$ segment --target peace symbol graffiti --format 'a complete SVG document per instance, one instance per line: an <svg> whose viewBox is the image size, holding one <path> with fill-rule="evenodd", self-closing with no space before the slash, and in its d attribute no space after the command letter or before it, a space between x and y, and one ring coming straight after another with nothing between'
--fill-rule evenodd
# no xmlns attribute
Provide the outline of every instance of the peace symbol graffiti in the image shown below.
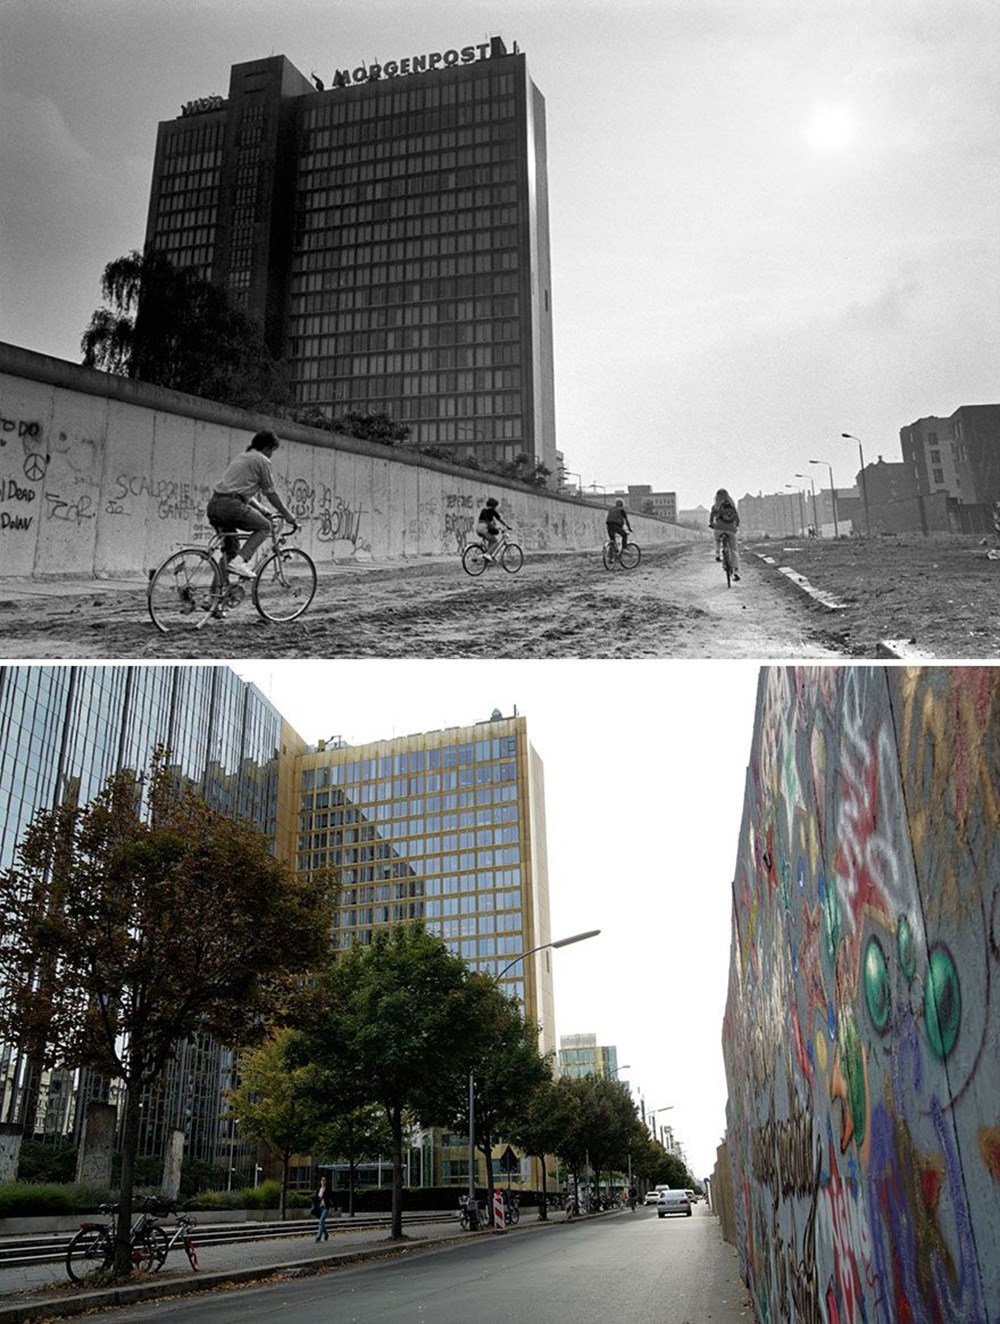
<svg viewBox="0 0 1000 1324"><path fill-rule="evenodd" d="M39 453L31 453L26 456L24 467L24 473L26 478L30 481L40 481L44 476L46 468L46 457Z"/></svg>

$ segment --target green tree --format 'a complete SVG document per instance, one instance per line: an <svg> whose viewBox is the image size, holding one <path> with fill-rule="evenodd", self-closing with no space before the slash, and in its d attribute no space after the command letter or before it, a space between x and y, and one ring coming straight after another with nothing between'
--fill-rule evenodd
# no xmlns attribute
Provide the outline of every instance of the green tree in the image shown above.
<svg viewBox="0 0 1000 1324"><path fill-rule="evenodd" d="M322 1126L316 1150L332 1159L346 1160L348 1164L348 1215L353 1218L355 1211L356 1172L358 1161L373 1159L391 1150L392 1139L383 1110L376 1105L363 1106L346 1111L336 1111L336 1106L331 1098L327 1104L333 1113Z"/></svg>
<svg viewBox="0 0 1000 1324"><path fill-rule="evenodd" d="M531 1097L536 1089L551 1081L551 1062L538 1049L539 1027L525 1019L516 1000L503 995L492 980L484 980L482 1017L490 1016L489 1036L485 1054L473 1069L474 1131L477 1146L484 1156L488 1187L487 1205L492 1221L493 1201L493 1178L492 1155L495 1142L511 1138L526 1118ZM458 1128L468 1117L467 1099L465 1106L452 1122Z"/></svg>
<svg viewBox="0 0 1000 1324"><path fill-rule="evenodd" d="M267 351L260 327L231 301L226 289L199 276L192 267L176 268L161 251L149 249L141 253L136 250L109 263L102 274L102 295L109 306L96 310L80 341L84 365L239 407L252 409L284 407L290 396L282 365Z"/></svg>
<svg viewBox="0 0 1000 1324"><path fill-rule="evenodd" d="M68 801L36 815L19 842L16 865L0 874L0 982L6 995L0 1007L0 1035L21 1048L40 1052L43 1066L91 1069L125 1084L117 1273L127 1274L131 1267L128 1247L142 1091L157 1079L181 1039L201 1033L227 1044L247 1043L263 1032L291 977L318 962L328 925L322 882L300 880L271 854L265 837L250 824L221 816L176 778L160 750L147 778L121 771L85 806Z"/></svg>
<svg viewBox="0 0 1000 1324"><path fill-rule="evenodd" d="M409 425L398 422L385 412L348 411L334 421L334 430L358 439L373 441L386 445L395 445L406 440L411 432Z"/></svg>
<svg viewBox="0 0 1000 1324"><path fill-rule="evenodd" d="M542 1197L538 1216L543 1220L547 1218L547 1184L546 1155L559 1154L560 1142L565 1120L560 1114L560 1100L562 1096L556 1091L555 1083L550 1076L545 1081L537 1085L526 1098L519 1116L509 1127L510 1139L527 1153L539 1159L542 1171Z"/></svg>
<svg viewBox="0 0 1000 1324"><path fill-rule="evenodd" d="M446 1124L473 1065L481 1059L488 1032L488 1019L482 1016L482 980L473 980L464 962L420 925L377 930L370 946L356 945L332 964L315 995L317 1014L309 1033L308 1056L335 1080L340 1080L342 1093L381 1105L389 1128L393 1171L391 1237L402 1238L403 1141L407 1117L411 1114L426 1126Z"/></svg>
<svg viewBox="0 0 1000 1324"><path fill-rule="evenodd" d="M294 1049L299 1037L297 1031L280 1026L259 1046L242 1054L239 1061L239 1085L227 1095L228 1114L237 1121L242 1135L269 1148L281 1161L279 1208L281 1220L286 1218L289 1166L291 1155L312 1150L323 1128L324 1119L314 1082L316 1073L312 1066L299 1061Z"/></svg>

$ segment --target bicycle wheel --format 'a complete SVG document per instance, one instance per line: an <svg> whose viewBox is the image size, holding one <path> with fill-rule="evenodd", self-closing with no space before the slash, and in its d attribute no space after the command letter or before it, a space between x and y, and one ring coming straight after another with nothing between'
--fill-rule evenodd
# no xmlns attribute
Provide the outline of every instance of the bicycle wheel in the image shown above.
<svg viewBox="0 0 1000 1324"><path fill-rule="evenodd" d="M183 1243L186 1254L193 1271L198 1271L199 1267L197 1252L192 1240L189 1236L185 1238Z"/></svg>
<svg viewBox="0 0 1000 1324"><path fill-rule="evenodd" d="M641 556L641 550L635 542L629 542L622 550L620 556L621 565L625 569L631 569L636 567L639 563Z"/></svg>
<svg viewBox="0 0 1000 1324"><path fill-rule="evenodd" d="M110 1234L106 1227L82 1228L72 1239L67 1249L66 1260L67 1275L75 1282L82 1283L91 1274L109 1269L113 1263L114 1249Z"/></svg>
<svg viewBox="0 0 1000 1324"><path fill-rule="evenodd" d="M616 549L612 542L608 541L603 546L603 563L606 570L612 570L617 560Z"/></svg>
<svg viewBox="0 0 1000 1324"><path fill-rule="evenodd" d="M507 1209L505 1216L510 1225L516 1225L519 1221L520 1214L518 1205L512 1203Z"/></svg>
<svg viewBox="0 0 1000 1324"><path fill-rule="evenodd" d="M253 583L253 602L261 616L274 622L287 622L296 619L308 608L315 594L317 579L315 565L305 552L297 548L285 548L271 554L259 567Z"/></svg>
<svg viewBox="0 0 1000 1324"><path fill-rule="evenodd" d="M169 1244L165 1231L160 1226L152 1225L141 1230L133 1241L133 1262L141 1271L154 1272L161 1268L168 1254Z"/></svg>
<svg viewBox="0 0 1000 1324"><path fill-rule="evenodd" d="M207 551L201 548L187 548L173 554L165 560L152 576L147 591L147 604L153 624L163 633L179 633L198 630L206 623L221 599L222 587L220 570Z"/></svg>
<svg viewBox="0 0 1000 1324"><path fill-rule="evenodd" d="M731 555L728 539L724 537L722 547L722 561L727 583L727 588L731 587L732 574L733 570Z"/></svg>
<svg viewBox="0 0 1000 1324"><path fill-rule="evenodd" d="M462 555L462 567L471 576L481 575L486 568L487 560L483 547L476 542L466 547Z"/></svg>
<svg viewBox="0 0 1000 1324"><path fill-rule="evenodd" d="M500 560L503 569L509 573L516 573L522 567L524 559L523 552L519 545L512 543L507 543L503 549Z"/></svg>

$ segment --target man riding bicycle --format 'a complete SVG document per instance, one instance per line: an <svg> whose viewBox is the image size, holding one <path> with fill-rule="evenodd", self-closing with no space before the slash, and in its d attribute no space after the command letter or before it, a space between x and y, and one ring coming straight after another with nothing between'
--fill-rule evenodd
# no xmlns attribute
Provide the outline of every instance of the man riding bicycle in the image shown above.
<svg viewBox="0 0 1000 1324"><path fill-rule="evenodd" d="M255 497L262 494L280 515L297 531L298 523L276 491L271 466L271 459L280 442L273 431L264 430L254 435L247 449L230 463L217 483L207 506L207 517L214 528L225 535L225 557L229 574L242 579L252 579L254 573L247 564L260 545L266 540L271 528L271 518ZM249 536L240 548L236 532L248 532Z"/></svg>
<svg viewBox="0 0 1000 1324"><path fill-rule="evenodd" d="M728 540L734 581L740 581L739 556L737 542L737 532L740 522L737 507L726 489L719 489L710 512L709 527L714 531L716 547L716 561L722 560L722 544L724 539Z"/></svg>
<svg viewBox="0 0 1000 1324"><path fill-rule="evenodd" d="M622 550L627 544L627 534L632 531L622 499L618 499L607 513L606 521L609 544L616 553ZM618 541L619 537L621 541L619 546Z"/></svg>

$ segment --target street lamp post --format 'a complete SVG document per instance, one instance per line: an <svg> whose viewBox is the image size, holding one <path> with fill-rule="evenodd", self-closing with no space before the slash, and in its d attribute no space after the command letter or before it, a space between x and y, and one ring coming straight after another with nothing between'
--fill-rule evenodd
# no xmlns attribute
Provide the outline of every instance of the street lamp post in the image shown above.
<svg viewBox="0 0 1000 1324"><path fill-rule="evenodd" d="M799 511L799 531L804 534L805 528L805 524L802 493L801 489L795 485L786 483L785 486L795 491L798 497Z"/></svg>
<svg viewBox="0 0 1000 1324"><path fill-rule="evenodd" d="M837 510L837 500L832 467L828 462L817 459L810 459L809 464L825 464L828 468L830 478L831 498L834 526L834 533L835 539L839 537L839 532Z"/></svg>
<svg viewBox="0 0 1000 1324"><path fill-rule="evenodd" d="M810 481L811 486L813 515L813 527L818 535L818 520L816 499L815 484L811 476L796 473L795 477Z"/></svg>
<svg viewBox="0 0 1000 1324"><path fill-rule="evenodd" d="M577 493L578 496L582 495L582 490L583 486L582 481L582 475L574 471L570 471L564 468L560 470L564 481L567 476L574 476L578 478Z"/></svg>
<svg viewBox="0 0 1000 1324"><path fill-rule="evenodd" d="M601 931L597 929L576 934L564 939L547 942L519 954L498 971L493 981L498 985L503 976L520 962L540 951L568 946L598 936ZM469 1077L468 1110L469 1140L469 1172L468 1197L470 1213L475 1207L475 1172L476 1166L474 1104L474 1073L470 1070Z"/></svg>
<svg viewBox="0 0 1000 1324"><path fill-rule="evenodd" d="M861 470L861 478L862 492L865 511L866 534L869 539L871 534L869 503L865 470L865 464L861 440L852 434L842 433L842 438L858 441Z"/></svg>

